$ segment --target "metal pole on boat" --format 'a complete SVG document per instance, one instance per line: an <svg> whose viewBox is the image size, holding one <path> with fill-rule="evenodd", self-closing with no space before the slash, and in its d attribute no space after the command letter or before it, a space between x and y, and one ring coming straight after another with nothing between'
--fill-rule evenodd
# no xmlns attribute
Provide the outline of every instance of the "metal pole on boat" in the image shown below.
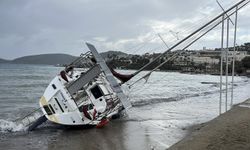
<svg viewBox="0 0 250 150"><path fill-rule="evenodd" d="M181 50L179 50L181 51L176 53L168 59L166 60L162 63L149 72L145 75L140 78L128 86L130 87L134 85L136 83L140 81L140 80L144 78L144 80L147 76L148 78L150 74L162 66L169 61L174 59L178 54L180 54L190 46L201 38L216 27L221 23L224 21L224 18L222 19L223 21L221 21L217 23L212 27L204 33L202 34L191 42ZM161 40L165 42L162 37Z"/></svg>
<svg viewBox="0 0 250 150"><path fill-rule="evenodd" d="M225 11L225 10L222 6L218 0L216 0L217 3L222 10L225 14L228 19L230 19L230 21L234 26L234 24L230 17Z"/></svg>
<svg viewBox="0 0 250 150"><path fill-rule="evenodd" d="M220 19L222 20L218 22L212 27L204 33L195 39L185 47L180 51L182 51L189 47L190 46L198 40L209 32L216 27L221 23L225 24L224 23L224 20L226 20L228 16L229 17L235 13L235 11L229 14L228 13L226 18L224 13L224 16L220 16L224 18ZM144 79L148 77L149 77L150 74L163 65L168 62L168 61L173 59L176 55L173 56L169 59L168 59L156 67L145 75L138 79L134 82L129 85L129 89L131 87L142 79ZM142 68L133 74L135 75L139 73L139 72L143 70L144 67L148 65L148 64L146 65ZM238 6L238 10L240 9L249 3L250 1L249 1L243 5L239 7ZM220 109L221 109L221 105L222 101L221 100L223 98L220 98ZM224 35L224 24L223 26L223 37ZM160 39L164 41L162 37L160 35ZM221 66L223 63L223 59L221 59L222 60L221 62ZM222 86L220 92L221 91L222 93ZM221 110L218 112L220 112L221 115ZM221 71L223 69L222 67ZM222 95L221 93L220 97ZM222 50L223 52L223 47ZM221 77L222 79L222 74ZM220 84L222 85L222 83Z"/></svg>
<svg viewBox="0 0 250 150"><path fill-rule="evenodd" d="M141 68L132 74L134 75L134 76L141 72L142 71L150 65L158 60L158 59L166 54L184 42L195 35L196 34L205 28L218 19L223 15L224 15L232 10L237 6L243 3L244 4L243 6L245 6L248 2L249 4L249 0L241 0L241 1L237 3L228 9L223 12L219 15L214 18L205 24L201 27L196 30L187 36L183 39L178 42L172 46L164 52L155 58L150 62L145 65ZM247 3L245 4L244 3L245 1Z"/></svg>
<svg viewBox="0 0 250 150"><path fill-rule="evenodd" d="M225 12L223 8L223 13L219 16L217 17L220 17L216 19L218 19L222 18L221 21L220 21L215 25L200 36L187 45L187 46L181 50L184 50L195 42L206 34L214 28L221 23L223 23L223 38L224 36L224 20L228 19L228 18L236 12L236 10L234 10L228 14L228 10L226 11ZM222 106L221 107L222 101L222 84L223 66L223 54L224 56L223 49L223 42L222 40L221 59L221 74L220 81L221 79L220 86L220 94L219 111L220 115L222 112L221 110ZM146 79L147 80L150 74L158 68L160 67L170 60L172 60L175 56L175 55L168 59L156 67L148 73L134 82L129 85L129 88L142 79ZM170 48L162 54L157 57L152 61L147 64L138 70L134 73L133 74L134 76L139 73L145 68L149 65L151 64L160 57L167 53L167 52L172 50L172 48L173 48L179 44L181 43L177 43L176 45ZM239 3L233 7L237 8L236 7L237 5L238 10L242 8L248 4L249 2L250 4L250 0L247 1L242 6L238 6L241 4ZM187 39L193 35L189 35L189 36L182 40L182 42L186 40ZM244 0L240 2L242 2L246 1ZM161 40L164 40L161 38L160 36ZM208 22L207 26L209 24ZM226 15L227 17L224 16ZM192 34L194 34L193 32Z"/></svg>
<svg viewBox="0 0 250 150"><path fill-rule="evenodd" d="M226 44L226 85L225 89L226 87L225 102L225 111L227 111L228 97L228 60L229 46L229 35L230 37L229 33L230 23L229 25L230 21L231 20L227 19L227 33L226 37L227 35Z"/></svg>
<svg viewBox="0 0 250 150"><path fill-rule="evenodd" d="M219 109L219 114L223 113L222 112L222 104L221 106L222 102L222 83L223 69L223 54L224 40L224 15L222 15L222 25L221 40L221 54L220 69L220 94Z"/></svg>
<svg viewBox="0 0 250 150"><path fill-rule="evenodd" d="M232 76L231 91L231 101L230 106L232 109L233 101L233 97L234 95L233 96L234 92L233 94L234 90L233 88L234 86L234 78L235 72L234 74L235 70L235 58L236 44L237 29L238 14L238 6L236 6L235 18L235 22L234 35L234 41L233 56L232 71Z"/></svg>

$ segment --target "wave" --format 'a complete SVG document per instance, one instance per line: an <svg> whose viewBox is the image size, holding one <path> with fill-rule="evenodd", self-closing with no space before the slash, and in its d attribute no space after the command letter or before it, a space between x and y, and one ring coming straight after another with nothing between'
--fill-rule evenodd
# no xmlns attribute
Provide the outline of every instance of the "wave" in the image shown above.
<svg viewBox="0 0 250 150"><path fill-rule="evenodd" d="M209 84L211 86L209 86L205 89L203 91L192 93L178 94L178 96L168 97L163 97L157 98L159 97L155 97L152 95L150 95L146 94L150 97L148 98L141 99L133 97L129 94L127 94L130 99L135 99L132 101L131 102L133 107L141 107L147 105L162 103L167 102L178 101L183 100L189 98L197 97L201 96L205 96L213 94L218 93L220 92L219 88L219 84L211 83L206 82L205 84ZM248 84L249 84L249 80L243 80L236 82L233 85L234 90L236 88L242 87ZM223 94L226 90L225 87L225 84L223 84L223 88L222 90ZM231 85L233 84L229 83L228 91L229 89L229 92L232 88ZM195 89L194 87L194 91L197 91L196 87ZM189 88L190 92L192 91L191 88ZM216 87L216 89L213 89L213 87ZM138 96L139 95L135 96L138 97ZM211 90L212 89L214 90Z"/></svg>
<svg viewBox="0 0 250 150"><path fill-rule="evenodd" d="M196 97L200 96L204 96L212 94L217 93L220 91L218 90L214 91L206 91L201 93L187 94L182 94L175 97L161 98L155 98L141 99L134 101L132 101L132 106L135 107L141 107L146 105L162 103L167 102L178 101L188 98Z"/></svg>
<svg viewBox="0 0 250 150"><path fill-rule="evenodd" d="M44 80L48 81L46 80L51 79L51 76L41 75L30 75L26 74L28 75L9 75L5 76L7 75L2 76L1 74L0 79L5 79L7 78L11 80Z"/></svg>
<svg viewBox="0 0 250 150"><path fill-rule="evenodd" d="M9 132L13 132L24 131L27 129L21 124L17 124L16 122L4 120L2 119L0 119L0 132L4 133Z"/></svg>

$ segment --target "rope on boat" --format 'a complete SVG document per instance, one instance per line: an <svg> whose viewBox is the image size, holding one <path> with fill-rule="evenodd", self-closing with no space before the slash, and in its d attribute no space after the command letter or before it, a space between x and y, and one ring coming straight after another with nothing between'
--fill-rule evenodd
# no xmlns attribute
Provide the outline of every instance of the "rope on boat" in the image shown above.
<svg viewBox="0 0 250 150"><path fill-rule="evenodd" d="M195 31L185 38L176 44L160 55L155 58L155 59L144 66L136 72L133 74L135 75L139 73L145 69L147 67L153 63L158 59L169 53L171 50L189 40L193 38L195 39L186 46L180 51L183 51L194 43L198 40L216 27L222 22L227 19L237 11L246 5L250 2L249 0L245 3L242 2L246 1L247 0L243 0L241 1L230 8L226 11L223 11L223 13L219 15L200 28ZM146 79L146 81L151 74L153 72L159 68L172 59L176 58L177 55L174 55L174 57L171 57L156 67L148 73L131 84L130 83L129 88L142 79ZM236 7L237 7L237 9L232 11L230 14L227 14L229 12ZM226 13L227 15L228 16L224 18L220 18L220 17L225 15ZM204 30L208 30L203 33L204 34L198 35ZM164 43L166 46L166 44L162 38L160 37L161 39ZM238 8L239 5L241 4L243 3L243 5ZM195 35L199 37L198 38L194 37Z"/></svg>

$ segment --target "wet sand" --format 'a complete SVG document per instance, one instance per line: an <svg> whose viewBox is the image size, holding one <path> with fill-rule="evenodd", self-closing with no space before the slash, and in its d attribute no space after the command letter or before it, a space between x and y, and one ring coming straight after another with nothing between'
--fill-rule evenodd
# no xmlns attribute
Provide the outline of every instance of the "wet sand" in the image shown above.
<svg viewBox="0 0 250 150"><path fill-rule="evenodd" d="M70 129L63 127L56 127L55 125L47 127L43 127L31 132L24 132L8 133L0 134L0 149L17 150L39 150L76 150L81 150L79 149L88 150L141 150L162 149L166 149L166 145L165 145L159 141L164 141L165 133L161 130L157 128L149 127L142 126L139 121L131 121L115 120L104 127L99 129L95 128L77 129Z"/></svg>
<svg viewBox="0 0 250 150"><path fill-rule="evenodd" d="M104 127L99 129L93 127L91 128L68 128L52 124L47 124L34 131L30 132L0 133L0 149L17 150L58 150L56 149L65 150L77 150L81 149L102 150L158 150L167 149L170 145L166 144L172 134L179 134L173 130L171 134L166 130L153 125L145 125L145 121L141 122L137 120L117 119L119 120L114 120ZM190 133L182 140L168 149L173 150L227 150L235 150L237 149L246 150L250 149L250 99L242 103L235 106L229 111L214 119L206 123L195 125L189 128ZM183 131L187 132L188 128L184 128Z"/></svg>
<svg viewBox="0 0 250 150"><path fill-rule="evenodd" d="M238 105L234 106L231 110L212 120L204 124L196 125L190 128L191 133L185 138L168 149L173 150L239 150L237 149L244 150L250 150L250 98L248 100Z"/></svg>

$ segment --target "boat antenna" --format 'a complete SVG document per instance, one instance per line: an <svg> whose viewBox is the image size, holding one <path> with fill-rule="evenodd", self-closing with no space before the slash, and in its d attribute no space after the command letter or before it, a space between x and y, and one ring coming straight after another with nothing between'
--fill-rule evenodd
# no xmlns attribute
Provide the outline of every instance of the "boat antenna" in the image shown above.
<svg viewBox="0 0 250 150"><path fill-rule="evenodd" d="M175 32L171 30L168 31L178 40L179 40L179 34L178 36L179 32Z"/></svg>
<svg viewBox="0 0 250 150"><path fill-rule="evenodd" d="M158 34L157 34L164 44L169 50L169 47L166 42L165 42L159 32Z"/></svg>

